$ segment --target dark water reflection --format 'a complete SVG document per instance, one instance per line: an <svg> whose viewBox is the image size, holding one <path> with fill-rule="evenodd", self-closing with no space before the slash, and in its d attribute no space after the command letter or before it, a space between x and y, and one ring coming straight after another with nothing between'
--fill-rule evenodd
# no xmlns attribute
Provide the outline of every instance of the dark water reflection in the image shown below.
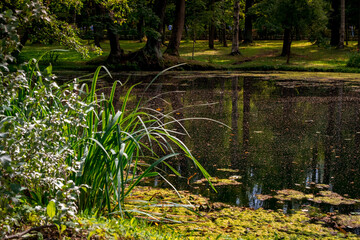
<svg viewBox="0 0 360 240"><path fill-rule="evenodd" d="M201 120L185 121L184 125L192 137L182 137L199 161L213 177L228 178L233 175L241 175L241 185L217 187L217 194L208 188L198 188L192 183L202 177L198 174L193 176L196 170L186 159L176 159L172 163L184 178L172 180L177 188L190 190L207 196L214 200L241 206L260 207L274 207L274 201L261 201L256 198L256 194L272 194L274 190L289 189L304 189L314 183L328 184L334 192L354 198L360 198L360 152L360 96L356 84L344 82L288 81L267 80L258 78L225 75L221 76L196 76L176 74L175 76L166 76L156 82L148 93L148 97L171 91L152 101L150 106L165 112L175 111L173 116L177 118L204 117L215 119L229 125L231 130L214 122ZM232 169L236 172L219 171L219 169ZM138 89L136 93L138 100L142 90ZM283 208L291 208L295 206L284 205ZM154 184L162 184L158 180ZM195 107L185 106L202 105Z"/></svg>

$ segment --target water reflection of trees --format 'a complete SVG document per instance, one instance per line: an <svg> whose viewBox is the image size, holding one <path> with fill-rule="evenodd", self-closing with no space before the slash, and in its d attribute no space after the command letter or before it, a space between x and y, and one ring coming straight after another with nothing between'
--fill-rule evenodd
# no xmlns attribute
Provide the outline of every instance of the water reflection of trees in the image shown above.
<svg viewBox="0 0 360 240"><path fill-rule="evenodd" d="M213 197L218 200L254 206L260 206L254 197L258 193L268 194L273 190L288 188L297 188L297 184L304 185L312 183L331 183L335 191L342 194L347 193L353 196L359 196L360 144L360 109L359 96L353 93L350 97L344 87L340 85L329 88L309 88L277 85L277 83L240 77L232 77L229 82L223 78L201 79L192 83L189 90L183 94L168 95L166 99L169 103L170 109L175 109L190 105L216 102L219 104L203 107L198 107L179 111L176 117L210 117L228 124L232 129L228 131L211 122L203 121L193 121L184 123L191 135L192 139L184 138L185 142L193 149L193 153L211 174L220 178L230 177L229 173L218 172L217 168L230 168L239 169L243 184L239 186L228 186L219 188L219 194ZM192 175L194 169L187 169L186 161L178 161L176 166L187 176ZM152 107L165 107L159 102ZM194 179L201 177L196 175Z"/></svg>

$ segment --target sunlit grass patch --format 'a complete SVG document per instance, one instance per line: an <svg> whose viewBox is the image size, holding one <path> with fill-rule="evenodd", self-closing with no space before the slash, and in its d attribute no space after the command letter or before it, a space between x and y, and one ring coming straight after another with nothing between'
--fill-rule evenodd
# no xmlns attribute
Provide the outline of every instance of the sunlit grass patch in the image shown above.
<svg viewBox="0 0 360 240"><path fill-rule="evenodd" d="M215 41L215 49L209 49L208 40L197 40L195 44L191 41L182 41L179 50L180 54L184 59L193 60L205 63L210 63L222 68L233 69L243 69L255 67L260 70L268 70L276 65L284 69L292 70L286 63L286 57L280 57L283 42L280 40L257 40L254 44L248 45L240 45L239 49L242 54L241 56L230 56L231 46L231 41L227 41L227 47L223 47L222 43ZM350 41L348 46L341 50L333 47L319 47L305 40L293 41L291 51L290 65L301 65L303 70L310 69L316 67L317 70L331 71L337 71L339 66L343 68L342 70L354 71L354 69L348 68L345 65L350 56L351 51L356 48L356 42ZM100 59L96 54L90 52L90 59L83 59L80 54L73 51L70 51L59 54L58 61L52 65L56 65L62 69L90 69L96 67L89 64L89 60ZM21 59L27 59L36 58L46 51L62 47L57 45L46 46L36 44L32 45L26 45L20 56ZM145 43L133 40L121 40L120 45L126 53L135 51L143 47ZM102 60L105 60L110 50L109 41L103 41L101 45L103 52ZM162 46L162 50L165 50L166 46Z"/></svg>

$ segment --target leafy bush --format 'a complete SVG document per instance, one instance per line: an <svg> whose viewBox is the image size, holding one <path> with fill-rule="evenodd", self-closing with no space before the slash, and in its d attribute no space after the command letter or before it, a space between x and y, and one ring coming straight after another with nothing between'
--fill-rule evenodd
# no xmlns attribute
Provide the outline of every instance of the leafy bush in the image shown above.
<svg viewBox="0 0 360 240"><path fill-rule="evenodd" d="M154 170L159 164L164 163L177 174L179 174L164 161L178 155L178 150L190 158L208 179L208 174L196 160L182 141L176 137L177 132L165 128L170 123L180 123L170 116L151 109L146 108L146 103L139 103L129 111L127 106L133 85L124 96L120 111L116 110L113 104L117 81L114 84L109 98L96 94L96 86L101 68L100 66L93 77L91 89L86 85L81 85L76 81L61 88L57 85L50 66L41 72L35 60L25 70L6 74L0 77L0 188L0 222L6 232L15 224L21 225L20 221L29 218L35 210L41 218L36 220L39 224L45 221L61 222L76 215L79 210L88 214L114 213L123 216L132 212L124 209L124 200L143 178L160 174ZM155 146L162 151L156 153ZM20 214L16 222L14 216Z"/></svg>
<svg viewBox="0 0 360 240"><path fill-rule="evenodd" d="M349 67L360 68L360 53L358 52L354 52L356 53L352 53L350 56L346 66Z"/></svg>

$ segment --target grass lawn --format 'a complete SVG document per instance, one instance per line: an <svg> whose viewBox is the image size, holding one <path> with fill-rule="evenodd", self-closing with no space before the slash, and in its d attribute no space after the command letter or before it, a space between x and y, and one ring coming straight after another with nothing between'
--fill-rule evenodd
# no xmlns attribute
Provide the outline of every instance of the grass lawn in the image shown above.
<svg viewBox="0 0 360 240"><path fill-rule="evenodd" d="M193 42L182 41L180 48L181 57L185 60L192 60L193 51L194 49L194 60L209 64L220 69L239 70L284 70L307 71L323 71L346 72L360 72L360 69L346 67L346 63L350 55L356 48L356 42L351 42L342 50L330 47L326 48L313 45L309 42L305 41L294 41L292 45L292 56L290 60L290 64L286 64L286 57L279 57L283 42L280 40L267 40L257 41L251 45L240 45L241 56L233 56L229 55L231 48L231 42L228 42L228 47L223 47L221 43L216 42L214 50L209 49L206 40L198 40L193 49ZM58 67L55 69L70 70L91 70L97 67L96 59L105 59L108 54L110 49L108 40L101 43L103 50L103 56L100 57L93 53L89 53L90 57L85 59L78 53L73 50L65 52L58 52L51 54L46 54L43 59L43 65L47 65L49 62ZM27 44L20 55L20 61L26 61L32 58L38 58L47 51L62 48L62 46L54 45ZM146 43L140 43L137 41L123 40L119 43L126 53L140 49Z"/></svg>

